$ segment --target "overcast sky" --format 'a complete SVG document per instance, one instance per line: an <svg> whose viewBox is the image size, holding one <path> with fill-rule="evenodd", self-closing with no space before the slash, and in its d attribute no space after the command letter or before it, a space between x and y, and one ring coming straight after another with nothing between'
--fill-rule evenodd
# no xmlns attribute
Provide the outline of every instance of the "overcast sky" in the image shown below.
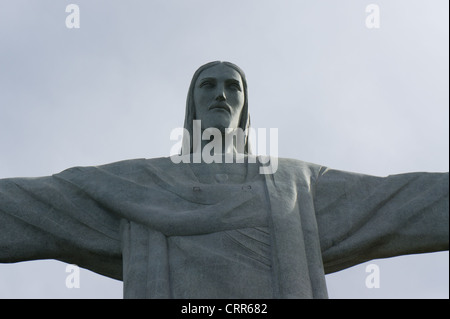
<svg viewBox="0 0 450 319"><path fill-rule="evenodd" d="M249 104L253 128L278 128L280 156L299 159L343 170L380 176L415 171L449 171L449 77L448 0L342 1L232 0L228 1L196 0L109 1L0 0L0 178L49 175L74 166L98 165L126 159L168 156L173 143L169 137L171 130L183 125L186 95L191 77L199 66L214 59L235 62L246 72L249 88ZM374 260L326 277L330 298L449 298L449 271L448 252ZM85 270L81 273L79 289L66 289L66 264L55 261L35 261L0 266L0 298L122 298L122 283ZM66 28L66 5L76 3L80 9L80 29ZM376 264L380 271L380 288L368 289L365 284L367 264ZM380 10L380 27L369 29L366 25L366 6L376 3Z"/></svg>

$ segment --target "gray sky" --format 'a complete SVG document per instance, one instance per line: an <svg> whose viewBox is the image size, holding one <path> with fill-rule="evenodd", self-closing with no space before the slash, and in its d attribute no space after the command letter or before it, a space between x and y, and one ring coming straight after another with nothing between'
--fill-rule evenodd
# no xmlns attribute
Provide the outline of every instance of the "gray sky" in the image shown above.
<svg viewBox="0 0 450 319"><path fill-rule="evenodd" d="M174 143L168 138L172 129L183 125L186 94L193 73L200 65L213 60L233 61L245 70L249 84L249 103L253 126L257 128L278 128L280 156L299 159L343 170L380 176L413 171L448 172L449 86L448 0L344 1L231 0L226 2L206 0L105 1L0 0L0 178L50 175L70 167L104 164L125 159L167 156ZM448 252L371 261L326 277L331 298L449 298ZM35 261L0 266L0 298L122 298L122 283L82 270L79 289L66 289L66 265L56 261ZM72 2L80 6L80 29L67 29L65 7ZM380 268L380 288L369 289L365 286L366 266L372 262ZM380 29L366 28L366 5L376 3L380 9Z"/></svg>

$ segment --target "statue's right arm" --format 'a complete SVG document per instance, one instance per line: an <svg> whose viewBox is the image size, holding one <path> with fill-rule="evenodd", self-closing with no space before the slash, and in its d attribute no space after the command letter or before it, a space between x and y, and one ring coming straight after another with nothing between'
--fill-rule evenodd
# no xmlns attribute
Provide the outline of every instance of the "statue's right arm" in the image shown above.
<svg viewBox="0 0 450 319"><path fill-rule="evenodd" d="M34 178L16 178L0 179L0 263L7 263L40 259L56 259L76 264L108 276L120 279L121 274L120 263L121 256L119 234L119 220L112 216L86 194L76 185L62 175L58 174L53 176Z"/></svg>

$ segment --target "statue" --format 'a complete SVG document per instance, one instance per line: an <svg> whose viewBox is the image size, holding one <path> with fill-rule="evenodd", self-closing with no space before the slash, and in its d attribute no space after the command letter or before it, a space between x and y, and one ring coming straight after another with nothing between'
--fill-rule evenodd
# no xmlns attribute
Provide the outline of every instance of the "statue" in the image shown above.
<svg viewBox="0 0 450 319"><path fill-rule="evenodd" d="M200 120L201 132L214 127L225 137L231 131L242 129L244 145L241 149L234 139L222 139L219 149L212 149L216 159L224 159L213 163L195 162L195 157L207 146L205 140L198 146L189 134L183 139L182 154L171 157L129 160L95 167L75 167L51 176L35 178L9 178L0 180L0 262L6 263L38 259L55 259L81 266L106 276L124 281L124 298L327 298L325 275L372 259L449 249L448 173L412 173L379 177L340 171L294 159L277 158L277 172L261 174L260 169L264 162L252 154L246 133L250 123L246 78L240 67L227 62L213 62L200 67L193 77L187 99L185 130L192 134L194 120ZM226 162L226 156L231 154L232 162Z"/></svg>

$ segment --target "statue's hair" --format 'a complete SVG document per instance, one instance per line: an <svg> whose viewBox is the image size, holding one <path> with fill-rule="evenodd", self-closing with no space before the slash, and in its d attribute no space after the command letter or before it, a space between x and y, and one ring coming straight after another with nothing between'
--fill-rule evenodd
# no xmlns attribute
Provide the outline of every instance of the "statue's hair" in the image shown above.
<svg viewBox="0 0 450 319"><path fill-rule="evenodd" d="M239 128L241 128L245 134L244 139L244 154L250 154L251 152L248 140L248 136L250 124L250 117L248 109L248 93L246 77L242 69L233 63L222 61L214 61L203 65L197 69L192 78L189 89L186 102L186 109L184 127L189 133L188 137L184 134L182 144L182 150L189 148L191 154L193 151L193 142L192 138L193 134L193 122L196 118L194 96L194 90L196 82L202 72L207 69L217 65L222 64L232 68L240 74L243 84L244 100L244 104L241 112L239 124Z"/></svg>

